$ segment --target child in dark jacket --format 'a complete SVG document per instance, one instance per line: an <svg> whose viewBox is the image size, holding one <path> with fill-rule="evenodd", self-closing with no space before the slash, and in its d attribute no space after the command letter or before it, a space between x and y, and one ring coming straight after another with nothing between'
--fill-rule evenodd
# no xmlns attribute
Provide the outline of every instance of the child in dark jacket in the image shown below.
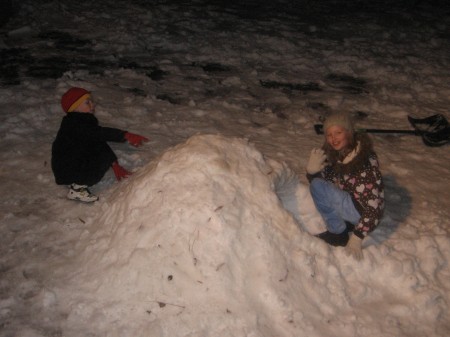
<svg viewBox="0 0 450 337"><path fill-rule="evenodd" d="M101 180L111 166L118 181L132 174L119 165L117 157L106 142L127 142L136 147L149 140L147 138L118 129L100 126L97 119L94 115L95 111L95 105L91 98L90 92L82 88L72 87L62 96L61 103L63 109L66 113L52 146L52 158L51 163L56 183L60 185L69 185L69 191L67 197L72 200L77 200L85 202L92 202L98 200L98 197L91 193L88 188Z"/></svg>
<svg viewBox="0 0 450 337"><path fill-rule="evenodd" d="M325 141L322 149L313 149L306 169L312 197L317 208L327 226L327 231L316 236L333 246L345 246L348 254L353 256L358 260L362 258L362 240L377 227L382 216L384 207L384 189L382 176L380 172L378 160L369 137L365 134L355 132L351 118L345 114L333 114L326 119L324 126Z"/></svg>

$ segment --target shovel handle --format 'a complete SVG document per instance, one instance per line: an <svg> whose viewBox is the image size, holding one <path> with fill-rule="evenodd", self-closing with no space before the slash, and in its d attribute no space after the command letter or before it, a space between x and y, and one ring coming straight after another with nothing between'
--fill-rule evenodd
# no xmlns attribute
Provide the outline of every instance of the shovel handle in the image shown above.
<svg viewBox="0 0 450 337"><path fill-rule="evenodd" d="M360 132L371 133L386 134L407 134L420 135L423 133L418 130L408 130L388 129L376 129L364 128L360 128L355 131ZM315 124L314 127L316 134L322 134L324 133L323 128L323 124Z"/></svg>

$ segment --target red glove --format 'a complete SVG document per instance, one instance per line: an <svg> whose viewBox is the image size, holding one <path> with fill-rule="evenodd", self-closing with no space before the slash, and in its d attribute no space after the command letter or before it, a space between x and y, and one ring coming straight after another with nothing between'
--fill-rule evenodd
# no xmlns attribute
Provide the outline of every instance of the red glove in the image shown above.
<svg viewBox="0 0 450 337"><path fill-rule="evenodd" d="M116 177L117 180L120 181L122 179L129 177L132 173L128 171L124 168L119 165L117 161L116 161L112 164L112 168Z"/></svg>
<svg viewBox="0 0 450 337"><path fill-rule="evenodd" d="M136 147L137 147L148 141L149 139L145 137L135 134L127 132L126 132L124 136L127 141L132 145Z"/></svg>

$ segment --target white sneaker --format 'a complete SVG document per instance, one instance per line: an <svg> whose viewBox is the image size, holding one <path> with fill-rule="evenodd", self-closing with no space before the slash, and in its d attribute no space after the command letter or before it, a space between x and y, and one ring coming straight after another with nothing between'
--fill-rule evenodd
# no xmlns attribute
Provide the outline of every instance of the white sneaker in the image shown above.
<svg viewBox="0 0 450 337"><path fill-rule="evenodd" d="M68 193L67 198L71 200L75 200L84 202L88 203L97 201L99 198L95 195L90 192L86 185L82 185L72 184L68 187L70 188Z"/></svg>

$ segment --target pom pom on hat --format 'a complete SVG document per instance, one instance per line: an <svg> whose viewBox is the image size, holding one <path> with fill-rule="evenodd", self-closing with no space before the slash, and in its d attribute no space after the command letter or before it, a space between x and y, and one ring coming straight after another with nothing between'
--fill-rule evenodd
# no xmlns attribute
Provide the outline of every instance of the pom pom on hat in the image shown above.
<svg viewBox="0 0 450 337"><path fill-rule="evenodd" d="M354 132L354 127L353 122L349 114L345 113L334 113L327 118L324 123L324 131L326 131L329 127L334 126L340 126L351 132Z"/></svg>
<svg viewBox="0 0 450 337"><path fill-rule="evenodd" d="M63 95L61 99L61 105L63 109L66 113L74 111L83 101L89 97L90 97L90 92L82 88L74 87L73 87L67 91Z"/></svg>

